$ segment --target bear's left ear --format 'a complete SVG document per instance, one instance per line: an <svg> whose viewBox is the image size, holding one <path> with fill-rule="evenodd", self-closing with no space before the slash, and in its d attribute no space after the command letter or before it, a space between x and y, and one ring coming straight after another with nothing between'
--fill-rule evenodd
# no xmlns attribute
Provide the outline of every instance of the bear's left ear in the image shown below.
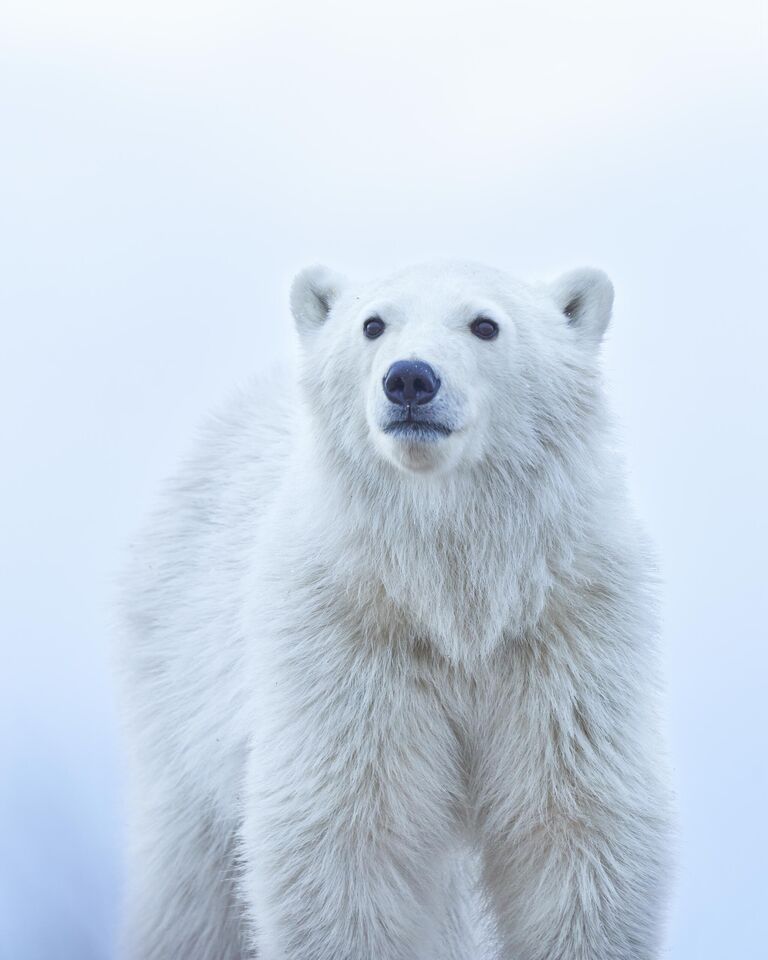
<svg viewBox="0 0 768 960"><path fill-rule="evenodd" d="M599 344L610 320L614 295L612 283L606 274L600 270L589 268L581 268L564 274L551 284L550 290L558 308L565 318L569 326L573 327L582 337L595 345Z"/></svg>
<svg viewBox="0 0 768 960"><path fill-rule="evenodd" d="M323 266L318 265L306 268L297 275L291 287L290 300L291 310L300 333L304 333L320 326L324 323L334 303L338 298L345 285L344 278Z"/></svg>

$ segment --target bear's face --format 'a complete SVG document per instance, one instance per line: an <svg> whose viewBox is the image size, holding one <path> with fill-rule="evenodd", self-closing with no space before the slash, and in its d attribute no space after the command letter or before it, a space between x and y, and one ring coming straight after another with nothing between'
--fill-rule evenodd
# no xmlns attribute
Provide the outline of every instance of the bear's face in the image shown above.
<svg viewBox="0 0 768 960"><path fill-rule="evenodd" d="M439 472L485 459L532 458L534 446L541 446L544 424L561 421L566 432L573 407L583 405L585 391L593 388L593 356L609 318L612 301L611 282L599 271L582 270L566 275L551 286L528 286L497 271L473 265L439 264L411 268L383 281L354 285L320 267L302 272L293 285L291 302L303 344L303 387L318 426L354 461L375 453L403 470L414 473Z"/></svg>

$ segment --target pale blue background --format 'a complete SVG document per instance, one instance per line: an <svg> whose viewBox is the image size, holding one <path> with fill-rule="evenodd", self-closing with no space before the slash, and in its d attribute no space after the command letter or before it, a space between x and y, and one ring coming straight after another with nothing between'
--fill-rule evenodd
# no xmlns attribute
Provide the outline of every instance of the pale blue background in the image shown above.
<svg viewBox="0 0 768 960"><path fill-rule="evenodd" d="M605 267L618 289L615 318L604 353L612 402L623 424L634 494L663 558L669 728L681 810L680 871L666 954L680 960L754 960L765 956L766 858L766 400L766 22L758 2L647 0L635 10L607 0L575 4L531 2L252 3L137 0L127 2L5 0L0 15L0 524L0 774L0 957L4 960L106 960L110 953L119 881L119 783L114 698L108 663L111 585L123 549L205 412L291 345L286 293L293 272L315 259L360 276L431 256L470 256L537 279L583 263Z"/></svg>

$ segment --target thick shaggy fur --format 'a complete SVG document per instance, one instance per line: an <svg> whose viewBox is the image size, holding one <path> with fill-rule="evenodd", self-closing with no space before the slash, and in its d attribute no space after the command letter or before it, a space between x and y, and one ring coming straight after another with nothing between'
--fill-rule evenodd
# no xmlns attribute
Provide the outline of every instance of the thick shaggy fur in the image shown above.
<svg viewBox="0 0 768 960"><path fill-rule="evenodd" d="M630 513L603 409L596 351L612 307L611 283L597 271L576 271L550 286L521 284L502 273L471 265L441 264L414 268L379 283L351 284L318 267L298 276L291 300L301 340L301 370L281 375L278 390L258 384L206 430L201 450L184 468L135 553L126 599L123 659L132 766L132 842L122 956L131 960L413 960L648 960L657 955L666 870L667 801L654 715L654 625L648 557ZM381 381L392 361L415 356L430 363L440 376L441 388L431 406L451 435L411 441L382 431L389 410ZM469 325L478 314L498 322L499 336L488 342L472 335ZM384 333L374 342L363 337L363 321L373 314L386 321Z"/></svg>

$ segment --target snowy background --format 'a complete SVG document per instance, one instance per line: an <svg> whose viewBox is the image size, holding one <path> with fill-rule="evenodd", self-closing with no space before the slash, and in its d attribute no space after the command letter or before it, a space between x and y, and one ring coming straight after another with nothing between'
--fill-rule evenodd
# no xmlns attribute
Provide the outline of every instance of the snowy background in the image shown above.
<svg viewBox="0 0 768 960"><path fill-rule="evenodd" d="M551 2L301 2L4 0L0 14L0 644L0 957L4 960L110 960L120 881L120 769L108 645L112 582L126 544L205 413L241 382L291 347L287 287L295 270L318 259L350 275L366 276L431 256L468 256L538 279L584 263L606 268L617 286L617 311L603 356L613 404L623 424L635 498L663 556L669 728L681 810L680 872L666 955L677 960L754 960L765 956L766 796L766 392L766 12L759 2L648 0L632 9L613 0Z"/></svg>

